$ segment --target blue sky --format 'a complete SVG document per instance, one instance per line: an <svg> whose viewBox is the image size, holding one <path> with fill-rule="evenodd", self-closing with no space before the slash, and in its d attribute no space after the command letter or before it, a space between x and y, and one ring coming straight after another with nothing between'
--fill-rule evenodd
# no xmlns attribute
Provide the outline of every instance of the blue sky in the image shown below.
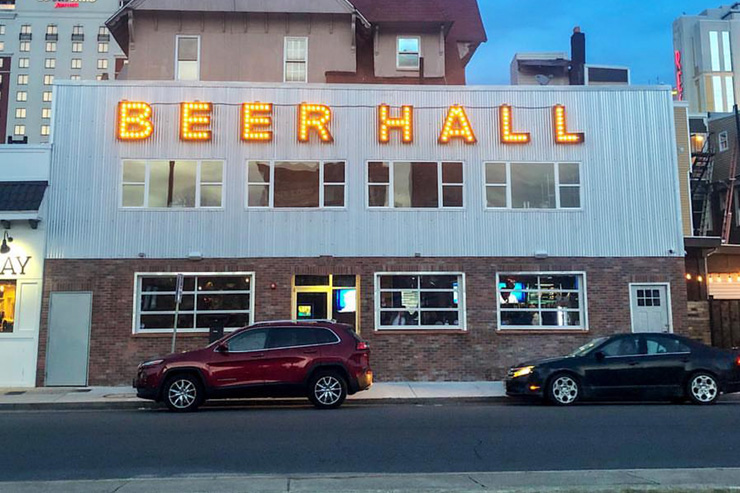
<svg viewBox="0 0 740 493"><path fill-rule="evenodd" d="M509 84L509 64L516 52L535 51L563 51L570 54L570 36L574 26L579 25L587 36L587 63L626 66L632 69L632 84L674 84L672 37L672 21L683 13L695 15L708 8L732 1L707 0L478 0L489 40L480 47L468 67L468 84Z"/></svg>

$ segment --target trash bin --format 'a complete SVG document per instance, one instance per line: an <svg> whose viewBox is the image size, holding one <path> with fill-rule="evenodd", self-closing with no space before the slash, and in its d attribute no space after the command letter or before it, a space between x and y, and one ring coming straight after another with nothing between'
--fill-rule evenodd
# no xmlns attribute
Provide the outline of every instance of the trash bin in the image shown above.
<svg viewBox="0 0 740 493"><path fill-rule="evenodd" d="M209 325L209 344L214 342L218 340L223 337L224 333L224 327L228 316L224 315L214 315L209 317L210 318Z"/></svg>

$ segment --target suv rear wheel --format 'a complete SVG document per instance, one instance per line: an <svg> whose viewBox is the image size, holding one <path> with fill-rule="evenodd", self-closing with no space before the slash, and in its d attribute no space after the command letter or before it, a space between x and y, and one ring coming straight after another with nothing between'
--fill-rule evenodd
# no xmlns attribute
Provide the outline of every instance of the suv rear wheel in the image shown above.
<svg viewBox="0 0 740 493"><path fill-rule="evenodd" d="M331 409L338 408L345 401L347 394L347 384L344 378L338 372L332 371L319 371L310 381L308 392L308 397L313 404L318 408L323 409Z"/></svg>
<svg viewBox="0 0 740 493"><path fill-rule="evenodd" d="M174 376L167 381L164 388L164 401L170 411L179 412L191 412L196 410L204 402L202 385L197 377L186 374Z"/></svg>

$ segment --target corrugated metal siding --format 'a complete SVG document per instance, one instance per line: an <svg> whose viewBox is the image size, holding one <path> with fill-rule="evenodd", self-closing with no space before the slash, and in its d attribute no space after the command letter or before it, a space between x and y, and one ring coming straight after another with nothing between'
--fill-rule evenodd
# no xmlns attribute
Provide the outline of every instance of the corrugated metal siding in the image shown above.
<svg viewBox="0 0 740 493"><path fill-rule="evenodd" d="M688 125L688 105L677 103L674 108L676 135L678 159L679 184L683 229L684 236L693 236L693 231L692 224L689 174L691 167L691 146Z"/></svg>
<svg viewBox="0 0 740 493"><path fill-rule="evenodd" d="M584 88L309 86L242 84L148 84L114 82L103 84L59 84L56 96L56 119L50 197L48 258L132 258L142 253L151 258L181 258L196 250L207 257L364 256L477 256L530 257L538 250L562 257L677 256L683 252L673 113L669 90L654 88ZM118 208L121 160L125 158L225 158L225 208L221 211L131 211ZM309 210L303 211L245 210L245 161L253 159L347 159L347 210L337 211ZM465 162L465 211L402 211L366 209L365 161L369 160L457 160ZM484 207L483 163L487 161L581 161L583 211L486 211ZM246 144L238 141L239 107L218 105L214 108L214 141L204 144L182 143L177 135L178 102L196 100L235 105L252 100L291 105L305 101L334 106L333 144L297 144L295 107L274 108L275 142L268 144ZM466 106L479 140L477 146L457 143L442 147L436 142L446 109L416 109L416 142L412 145L376 143L375 104L439 107L459 103ZM122 143L115 139L115 110L119 99L148 101L155 104L155 136L143 143ZM548 109L515 110L516 128L532 132L532 143L525 146L505 146L499 143L497 110L472 108L504 104ZM586 132L586 145L557 147L553 142L550 105L560 103L567 105L570 129ZM371 108L340 108L361 105Z"/></svg>

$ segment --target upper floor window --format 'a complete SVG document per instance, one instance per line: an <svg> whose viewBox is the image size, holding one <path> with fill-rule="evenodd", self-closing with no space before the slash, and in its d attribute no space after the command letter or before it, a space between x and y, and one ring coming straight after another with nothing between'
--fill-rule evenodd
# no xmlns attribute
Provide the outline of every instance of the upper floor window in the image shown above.
<svg viewBox="0 0 740 493"><path fill-rule="evenodd" d="M30 34L32 33L32 29L31 25L26 24L21 26L20 34Z"/></svg>
<svg viewBox="0 0 740 493"><path fill-rule="evenodd" d="M368 162L368 206L372 208L460 208L464 207L463 163L459 162Z"/></svg>
<svg viewBox="0 0 740 493"><path fill-rule="evenodd" d="M75 53L81 53L83 50L83 43L81 42L73 42L72 45L72 52Z"/></svg>
<svg viewBox="0 0 740 493"><path fill-rule="evenodd" d="M26 57L22 57L18 59L18 68L29 68L30 64L30 59Z"/></svg>
<svg viewBox="0 0 740 493"><path fill-rule="evenodd" d="M17 85L27 85L29 80L29 78L28 74L19 74L17 77Z"/></svg>
<svg viewBox="0 0 740 493"><path fill-rule="evenodd" d="M99 28L98 35L103 36L108 35L108 30L106 26L99 26Z"/></svg>
<svg viewBox="0 0 740 493"><path fill-rule="evenodd" d="M262 208L272 207L277 208L345 208L345 163L312 161L300 162L279 162L253 161L248 163L247 207Z"/></svg>
<svg viewBox="0 0 740 493"><path fill-rule="evenodd" d="M101 70L107 70L109 66L109 64L108 59L98 59L97 66L98 69Z"/></svg>
<svg viewBox="0 0 740 493"><path fill-rule="evenodd" d="M99 42L98 45L98 53L108 53L109 51L109 43L107 42Z"/></svg>
<svg viewBox="0 0 740 493"><path fill-rule="evenodd" d="M46 42L46 52L56 52L57 50L57 42Z"/></svg>
<svg viewBox="0 0 740 493"><path fill-rule="evenodd" d="M54 75L50 74L46 74L45 76L44 74L44 85L52 85L54 81Z"/></svg>
<svg viewBox="0 0 740 493"><path fill-rule="evenodd" d="M286 37L284 49L284 82L307 82L307 68L308 46L308 37Z"/></svg>
<svg viewBox="0 0 740 493"><path fill-rule="evenodd" d="M487 208L536 209L577 209L581 207L581 192L580 167L578 163L485 163L485 172L486 204Z"/></svg>
<svg viewBox="0 0 740 493"><path fill-rule="evenodd" d="M497 305L500 329L586 329L586 311L584 274L558 273L502 273L497 276Z"/></svg>
<svg viewBox="0 0 740 493"><path fill-rule="evenodd" d="M5 35L6 31L6 26L4 24L0 24L0 35Z"/></svg>
<svg viewBox="0 0 740 493"><path fill-rule="evenodd" d="M46 30L46 34L53 35L58 34L58 26L53 24L49 24L51 25L48 25Z"/></svg>
<svg viewBox="0 0 740 493"><path fill-rule="evenodd" d="M223 161L214 161L154 160L150 161L136 160L124 160L123 171L121 203L123 208L165 208L182 209L205 208L221 208L223 203Z"/></svg>
<svg viewBox="0 0 740 493"><path fill-rule="evenodd" d="M0 51L4 51L5 49L5 45L4 41L0 41Z"/></svg>
<svg viewBox="0 0 740 493"><path fill-rule="evenodd" d="M718 138L719 150L721 152L727 151L729 148L729 136L727 131L723 131L718 134Z"/></svg>
<svg viewBox="0 0 740 493"><path fill-rule="evenodd" d="M397 68L400 70L419 70L420 66L420 60L421 56L420 47L421 42L420 37L397 37Z"/></svg>
<svg viewBox="0 0 740 493"><path fill-rule="evenodd" d="M55 69L56 67L56 59L54 58L46 58L45 61L45 68L48 69Z"/></svg>
<svg viewBox="0 0 740 493"><path fill-rule="evenodd" d="M176 80L200 80L200 36L176 36Z"/></svg>
<svg viewBox="0 0 740 493"><path fill-rule="evenodd" d="M75 35L83 35L84 33L84 29L82 25L74 25L73 28L72 34Z"/></svg>
<svg viewBox="0 0 740 493"><path fill-rule="evenodd" d="M21 43L20 41L19 50L21 52L30 52L30 42L26 41L22 41Z"/></svg>

